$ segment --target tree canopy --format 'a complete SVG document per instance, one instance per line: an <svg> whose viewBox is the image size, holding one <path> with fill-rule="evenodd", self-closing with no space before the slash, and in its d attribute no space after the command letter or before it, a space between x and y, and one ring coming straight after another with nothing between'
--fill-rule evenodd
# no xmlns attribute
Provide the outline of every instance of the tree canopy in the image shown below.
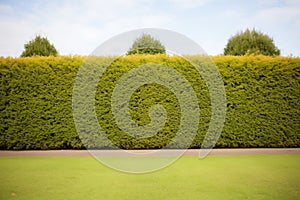
<svg viewBox="0 0 300 200"><path fill-rule="evenodd" d="M24 45L25 50L22 52L21 57L28 57L37 55L42 56L49 56L53 55L54 56L58 55L58 52L52 43L51 45L49 41L46 37L42 37L39 35L38 34L35 38Z"/></svg>
<svg viewBox="0 0 300 200"><path fill-rule="evenodd" d="M154 39L151 35L147 34L143 34L143 35L135 40L131 48L128 50L127 55L136 54L165 54L166 52L164 45L162 45L160 41L156 39Z"/></svg>
<svg viewBox="0 0 300 200"><path fill-rule="evenodd" d="M229 39L227 44L225 48L224 49L224 55L235 55L256 54L260 54L269 56L276 55L280 55L280 50L276 47L272 38L265 34L261 32L254 29L250 30L251 29L246 29L244 32L242 31L233 36Z"/></svg>

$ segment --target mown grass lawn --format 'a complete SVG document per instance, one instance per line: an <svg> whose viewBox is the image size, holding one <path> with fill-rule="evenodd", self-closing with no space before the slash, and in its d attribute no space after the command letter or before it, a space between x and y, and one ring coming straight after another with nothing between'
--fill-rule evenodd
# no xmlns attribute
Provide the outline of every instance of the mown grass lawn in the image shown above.
<svg viewBox="0 0 300 200"><path fill-rule="evenodd" d="M52 200L63 199L61 200L74 199L102 199L106 200L115 199L191 199L268 199L273 200L280 199L284 200L291 199L300 199L300 155L258 155L254 156L210 156L203 159L192 156L186 156L182 157L172 165L166 168L156 172L145 174L127 174L113 170L101 164L92 157L0 157L0 199L21 199L32 200L36 199L40 200L47 199Z"/></svg>

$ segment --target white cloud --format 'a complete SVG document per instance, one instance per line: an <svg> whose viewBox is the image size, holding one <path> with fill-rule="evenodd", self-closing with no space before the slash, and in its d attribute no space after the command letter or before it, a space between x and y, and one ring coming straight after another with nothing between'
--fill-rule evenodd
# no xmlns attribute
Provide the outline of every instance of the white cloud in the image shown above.
<svg viewBox="0 0 300 200"><path fill-rule="evenodd" d="M287 55L291 53L295 55L300 55L300 49L298 48L300 45L300 40L298 39L300 34L300 5L299 1L286 1L283 5L279 5L266 8L261 10L244 24L251 27L255 27L261 30L269 35L274 39L275 43L282 51L283 55Z"/></svg>
<svg viewBox="0 0 300 200"><path fill-rule="evenodd" d="M170 0L168 1L172 4L171 5L178 7L176 8L187 9L193 8L200 7L210 2L210 0Z"/></svg>
<svg viewBox="0 0 300 200"><path fill-rule="evenodd" d="M290 25L299 25L300 19L300 8L299 6L295 6L289 5L290 6L274 7L262 10L253 18L253 22L256 23L260 22L259 23L267 25L272 25L276 26L280 24L290 23Z"/></svg>
<svg viewBox="0 0 300 200"><path fill-rule="evenodd" d="M12 9L13 10L11 6L7 5L0 5L0 13L4 14L11 13Z"/></svg>
<svg viewBox="0 0 300 200"><path fill-rule="evenodd" d="M44 3L38 2L33 5L30 12L16 8L12 9L8 6L0 6L0 10L6 10L6 16L1 15L1 20L0 25L4 31L1 32L0 42L0 46L7 48L1 50L0 54L6 56L10 55L17 56L21 54L25 42L31 39L37 34L48 36L49 40L53 43L61 54L88 54L96 48L100 43L114 35L127 30L144 27L163 27L170 20L169 16L163 13L153 12L147 6L147 1L139 1L131 0L127 1L115 0L111 0L107 2L87 1L81 1L79 4L67 1L63 1L57 5L57 2ZM21 19L18 17L14 17L15 13L22 15Z"/></svg>
<svg viewBox="0 0 300 200"><path fill-rule="evenodd" d="M275 0L259 4L251 3L236 3L230 5L226 2L213 2L209 0L170 0L166 1L150 0L127 0L91 1L93 0L79 1L64 0L60 1L38 1L6 3L0 2L0 56L19 56L22 52L24 43L34 38L37 33L47 37L55 46L61 54L89 54L101 43L117 34L134 29L154 27L174 30L187 35L204 46L209 54L221 54L228 38L240 30L249 27L255 27L266 33L271 35L286 54L300 55L299 45L300 26L299 1L288 0L283 2Z"/></svg>
<svg viewBox="0 0 300 200"><path fill-rule="evenodd" d="M267 6L271 6L278 5L280 2L280 0L261 0L258 2L260 5Z"/></svg>

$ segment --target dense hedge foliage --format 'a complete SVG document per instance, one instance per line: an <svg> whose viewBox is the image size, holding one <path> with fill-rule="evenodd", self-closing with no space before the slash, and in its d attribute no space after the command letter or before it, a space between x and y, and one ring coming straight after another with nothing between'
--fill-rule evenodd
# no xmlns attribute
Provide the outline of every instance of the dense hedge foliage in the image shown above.
<svg viewBox="0 0 300 200"><path fill-rule="evenodd" d="M214 60L222 74L226 90L228 110L224 129L218 144L219 147L300 147L300 89L299 80L300 82L300 58L268 57L261 56L249 57L215 57Z"/></svg>
<svg viewBox="0 0 300 200"><path fill-rule="evenodd" d="M70 148L82 148L82 144L77 135L72 117L72 90L77 71L79 67L83 62L83 58L59 57L30 57L14 59L12 58L1 59L0 66L1 93L0 102L1 109L0 126L0 147L3 149L47 149Z"/></svg>
<svg viewBox="0 0 300 200"><path fill-rule="evenodd" d="M217 143L216 147L300 147L300 58L253 56L217 56L212 58L218 67L224 81L227 99L227 111L225 125L221 135ZM84 61L85 57L34 57L30 58L0 58L0 79L1 83L0 98L0 149L79 149L84 148L75 128L72 111L72 94L74 82L79 68ZM187 62L177 57L170 57L166 55L133 55L122 57L113 62L103 75L96 93L96 109L99 123L110 139L117 146L128 149L159 148L167 144L179 128L180 106L174 94L163 86L152 84L143 86L133 94L130 104L130 113L134 121L141 126L149 123L148 109L152 105L158 103L164 105L168 115L165 127L155 136L148 138L135 138L123 132L116 126L111 109L110 98L117 80L129 70L144 63L153 62L164 64L177 70L191 83L199 100L200 114L200 123L197 135L192 144L191 148L199 148L208 128L211 112L210 98L208 90L203 80L196 70ZM109 148L109 146L99 146L91 137L88 148Z"/></svg>

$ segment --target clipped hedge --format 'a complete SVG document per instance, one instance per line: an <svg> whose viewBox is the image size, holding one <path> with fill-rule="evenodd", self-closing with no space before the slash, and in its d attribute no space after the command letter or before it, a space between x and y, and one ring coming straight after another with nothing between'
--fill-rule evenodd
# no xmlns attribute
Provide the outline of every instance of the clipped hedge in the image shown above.
<svg viewBox="0 0 300 200"><path fill-rule="evenodd" d="M254 56L236 57L226 56L224 57L214 57L213 59L222 74L226 90L227 100L227 109L225 126L219 141L218 142L218 147L300 147L300 105L299 101L300 97L300 58L276 57Z"/></svg>
<svg viewBox="0 0 300 200"><path fill-rule="evenodd" d="M82 63L84 59L79 57L31 57L27 58L1 58L0 65L1 96L0 99L1 112L0 123L0 149L44 149L77 148L82 148L82 144L77 135L72 117L72 89L78 68Z"/></svg>
<svg viewBox="0 0 300 200"><path fill-rule="evenodd" d="M225 125L216 147L300 147L300 58L253 56L217 56L212 58L219 69L225 85L227 100L227 109ZM72 94L74 82L79 68L84 61L85 57L60 57L2 58L0 58L0 79L1 83L0 98L0 149L80 149L84 148L75 128L72 111ZM125 149L141 149L160 148L170 141L179 128L180 106L175 95L164 87L152 84L143 86L133 94L130 104L130 113L134 121L141 126L149 123L148 109L152 105L158 103L163 104L168 114L166 125L156 136L148 138L135 138L121 131L116 125L111 110L110 98L117 80L129 70L144 63L153 62L164 64L175 69L186 77L196 92L199 103L201 117L197 135L190 148L199 148L208 128L211 113L209 92L202 78L190 64L180 58L161 55L133 55L117 59L106 71L101 78L96 94L96 109L99 123L114 144ZM100 146L91 137L88 148L110 148L110 146ZM173 148L180 148L180 144Z"/></svg>

